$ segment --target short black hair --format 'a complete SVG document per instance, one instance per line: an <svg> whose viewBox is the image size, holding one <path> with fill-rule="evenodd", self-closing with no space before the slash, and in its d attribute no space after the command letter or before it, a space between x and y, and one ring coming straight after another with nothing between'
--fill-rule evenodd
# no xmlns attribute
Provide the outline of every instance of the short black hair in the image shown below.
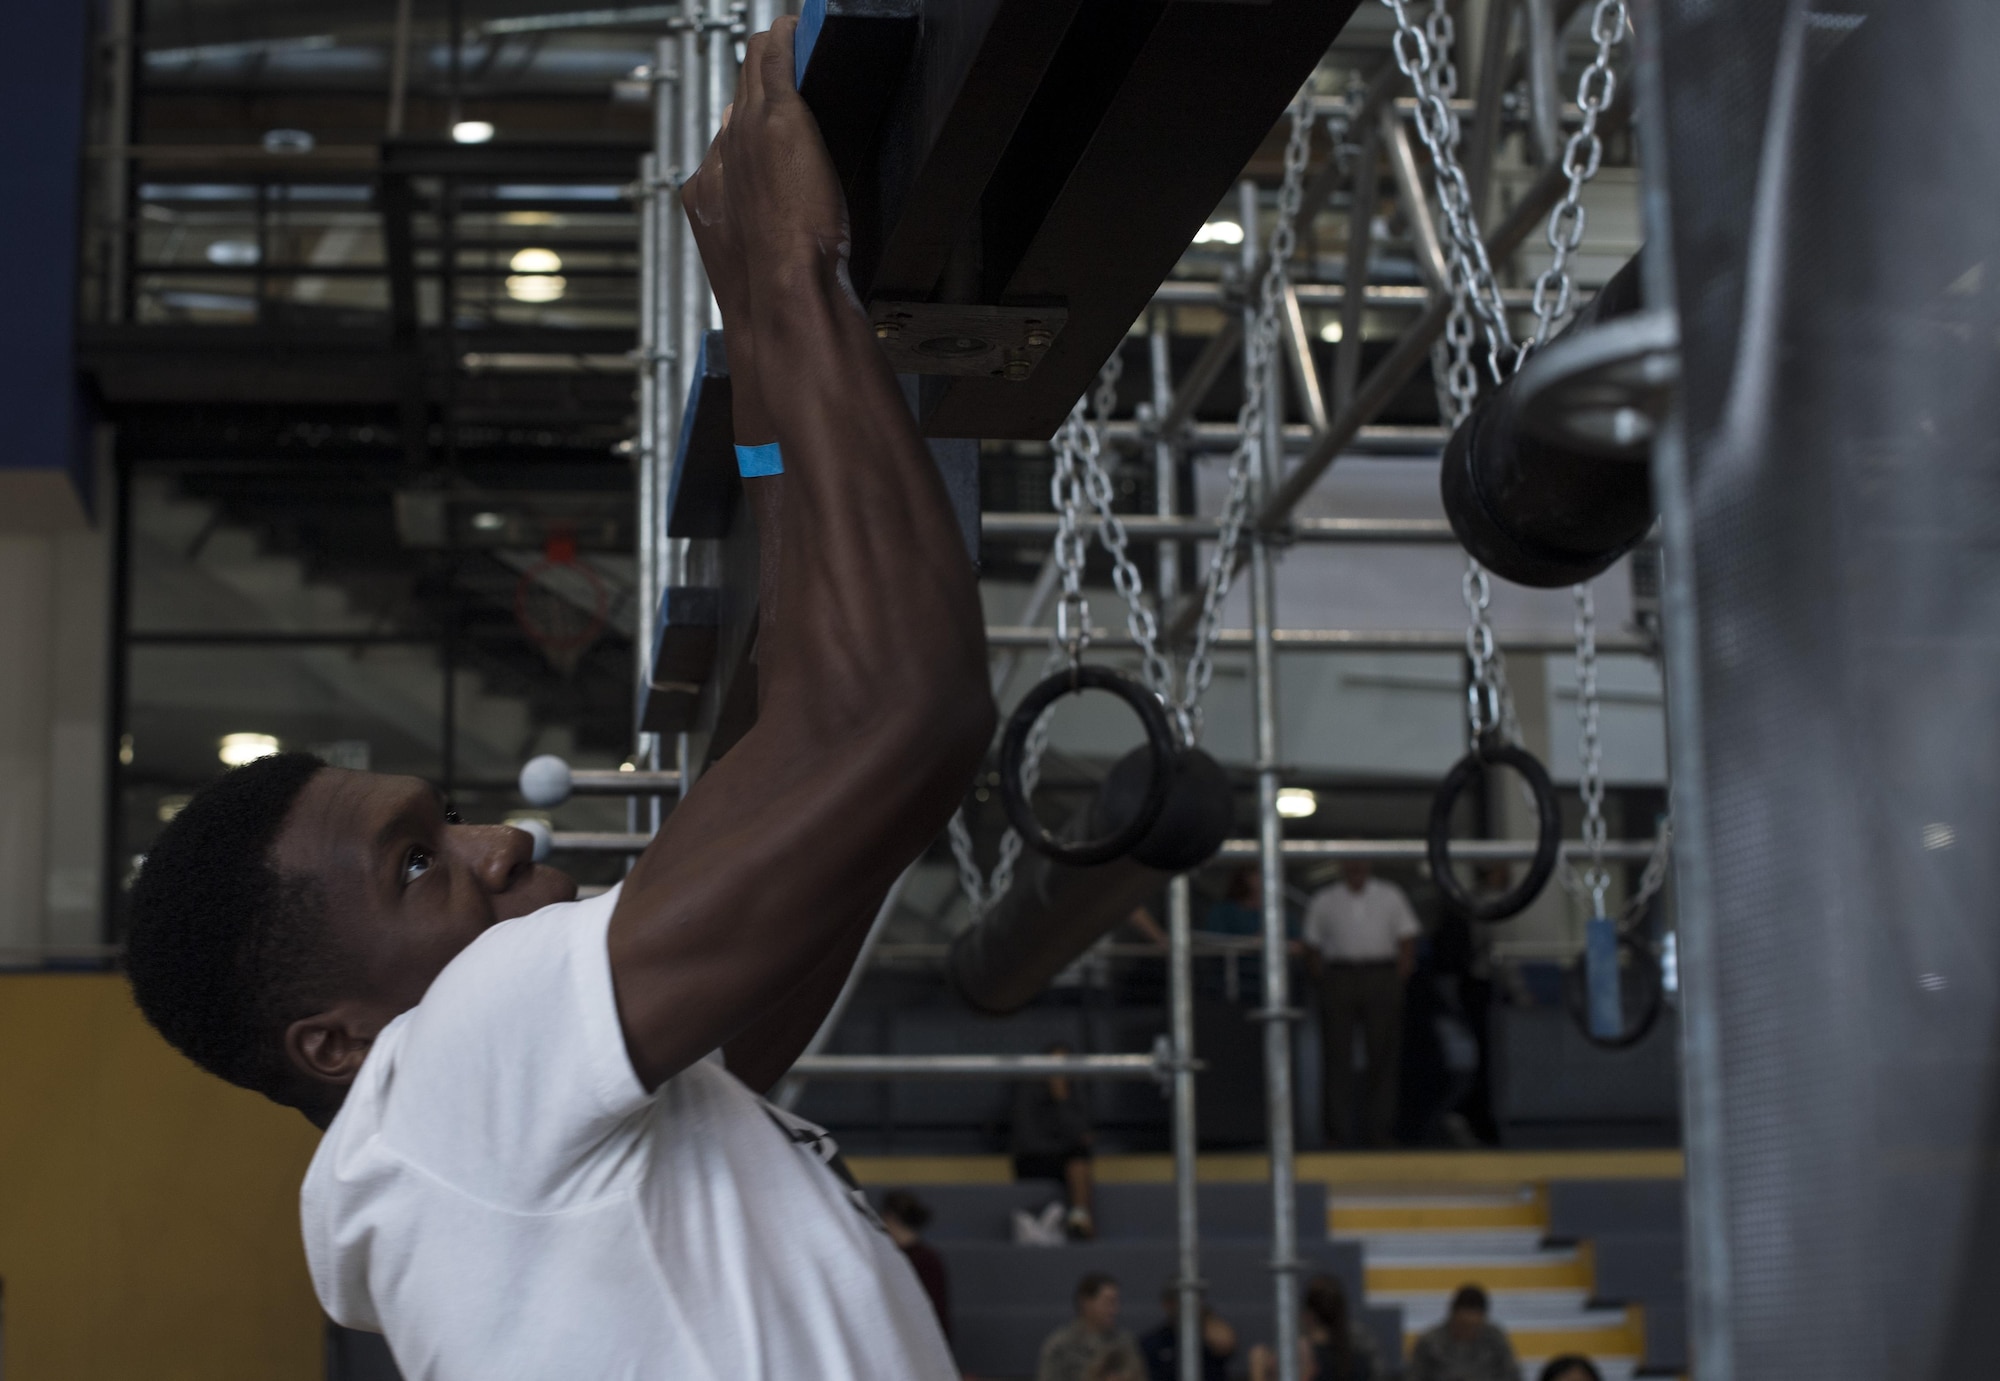
<svg viewBox="0 0 2000 1381"><path fill-rule="evenodd" d="M932 1216L930 1208L910 1190L898 1188L890 1190L883 1197L881 1209L882 1216L893 1218L914 1232L920 1232L928 1223Z"/></svg>
<svg viewBox="0 0 2000 1381"><path fill-rule="evenodd" d="M324 925L325 901L315 880L280 873L270 855L287 815L307 782L326 764L312 754L284 752L234 769L193 796L158 836L139 869L129 900L125 946L125 971L139 1009L168 1042L208 1072L289 1106L302 1107L305 1095L282 1050L282 1033L288 1024L319 1009L342 970Z"/></svg>
<svg viewBox="0 0 2000 1381"><path fill-rule="evenodd" d="M1469 1310L1484 1313L1490 1312L1489 1298L1486 1291L1477 1283L1469 1283L1460 1286L1454 1294L1450 1303L1450 1312Z"/></svg>
<svg viewBox="0 0 2000 1381"><path fill-rule="evenodd" d="M1589 1381L1601 1381L1601 1372L1587 1356L1572 1353L1553 1357L1539 1372L1539 1381L1559 1381L1569 1372L1581 1369Z"/></svg>
<svg viewBox="0 0 2000 1381"><path fill-rule="evenodd" d="M1080 1277L1076 1285L1073 1297L1075 1302L1080 1305L1097 1297L1104 1288L1117 1285L1116 1278L1106 1272L1089 1272Z"/></svg>

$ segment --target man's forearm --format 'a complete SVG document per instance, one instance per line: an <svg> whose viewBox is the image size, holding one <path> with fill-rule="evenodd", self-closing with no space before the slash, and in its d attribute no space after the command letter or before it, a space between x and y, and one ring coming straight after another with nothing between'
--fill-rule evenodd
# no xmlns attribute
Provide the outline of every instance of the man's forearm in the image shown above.
<svg viewBox="0 0 2000 1381"><path fill-rule="evenodd" d="M983 624L973 573L939 477L864 316L839 282L840 192L809 112L791 87L792 20L752 37L731 120L682 194L729 327L748 348L750 383L785 453L781 482L750 481L761 544L774 553L757 642L759 706L756 724L697 782L629 874L608 934L616 1000L635 1072L651 1088L719 1045L732 1046L857 942L857 898L871 905L944 824L986 746L995 716L985 678Z"/></svg>
<svg viewBox="0 0 2000 1381"><path fill-rule="evenodd" d="M940 478L864 318L844 294L830 262L797 264L752 297L759 375L767 410L788 459L781 529L785 555L777 580L786 633L771 655L775 696L791 687L818 721L872 721L889 711L916 718L985 703L983 626L970 566Z"/></svg>

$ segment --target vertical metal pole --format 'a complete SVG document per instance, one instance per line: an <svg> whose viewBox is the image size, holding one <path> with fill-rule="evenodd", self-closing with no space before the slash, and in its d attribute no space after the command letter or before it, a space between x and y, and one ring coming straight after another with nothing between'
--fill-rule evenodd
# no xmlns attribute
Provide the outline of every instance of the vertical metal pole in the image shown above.
<svg viewBox="0 0 2000 1381"><path fill-rule="evenodd" d="M703 62L704 0L682 0L682 26L679 36L679 74L678 109L679 176L683 181L694 174L704 158L711 130L718 127L725 102L705 93L704 73L713 78L716 64ZM710 295L704 268L692 234L676 222L677 265L674 292L676 347L674 404L676 416L691 388L700 359L703 337L710 324ZM683 796L694 784L700 768L689 736L682 733L675 742L675 765L681 774ZM684 543L669 558L679 567L687 557ZM709 124L709 109L714 111L714 125Z"/></svg>
<svg viewBox="0 0 2000 1381"><path fill-rule="evenodd" d="M706 96L704 138L711 138L720 129L725 109L732 98L735 69L732 0L708 0L708 17L706 23ZM708 302L706 319L709 325L718 328L722 325L718 309L711 295Z"/></svg>
<svg viewBox="0 0 2000 1381"><path fill-rule="evenodd" d="M753 34L769 30L781 10L777 0L749 0L747 15L748 31Z"/></svg>
<svg viewBox="0 0 2000 1381"><path fill-rule="evenodd" d="M1178 1381L1201 1381L1203 1370L1201 1315L1205 1288L1200 1271L1196 1105L1191 938L1191 885L1185 873L1169 882L1168 899L1170 1027L1174 1060L1172 1124L1178 1252ZM1172 376L1167 311L1154 311L1148 342L1154 418L1163 419L1172 407ZM1163 433L1155 442L1156 513L1171 518L1178 512L1178 454L1174 440ZM1163 540L1158 547L1156 606L1164 618L1179 593L1180 544Z"/></svg>
<svg viewBox="0 0 2000 1381"><path fill-rule="evenodd" d="M704 120L701 38L702 0L682 0L682 28L679 34L680 76L677 105L679 128L678 176L683 180L692 175L702 161L708 140ZM679 234L675 290L676 406L691 388L708 319L706 276L692 234Z"/></svg>
<svg viewBox="0 0 2000 1381"><path fill-rule="evenodd" d="M1172 406L1170 343L1166 310L1155 310L1149 336L1153 415L1156 421L1166 417ZM1174 440L1162 433L1154 442L1156 513L1167 518L1177 515L1178 457ZM1173 541L1161 541L1157 550L1157 590L1156 607L1164 619L1172 602L1178 597L1180 545Z"/></svg>
<svg viewBox="0 0 2000 1381"><path fill-rule="evenodd" d="M1178 1381L1201 1381L1203 1370L1201 1315L1205 1286L1201 1278L1198 1217L1196 1092L1193 1065L1195 1040L1192 986L1191 924L1191 885L1185 873L1169 883L1168 910L1170 956L1169 983L1173 1056L1173 1143L1178 1250Z"/></svg>
<svg viewBox="0 0 2000 1381"><path fill-rule="evenodd" d="M690 170L678 164L682 88L694 79L681 60L679 39L667 35L657 40L653 61L655 180L650 184L653 213L650 244L656 265L653 295L649 302L655 343L648 362L652 393L654 447L646 459L652 473L653 501L641 516L654 550L653 588L642 617L645 657L649 664L662 592L668 585L685 582L685 542L667 537L665 499L672 456L677 445L684 394L680 389L678 329L679 256L683 239L688 239L678 198L679 185ZM660 768L663 747L657 735L646 734L638 747L643 766ZM663 821L660 797L648 797L646 828L657 831Z"/></svg>
<svg viewBox="0 0 2000 1381"><path fill-rule="evenodd" d="M1661 624L1674 840L1673 881L1680 979L1680 1021L1690 1317L1688 1335L1691 1359L1704 1381L1737 1381L1729 1208L1726 1177L1721 970L1714 903L1704 737L1698 603L1694 576L1693 507L1684 423L1677 408L1657 438L1653 464L1654 495L1661 521ZM1662 16L1660 0L1638 0L1635 15L1637 125L1648 155L1641 162L1641 221L1648 245L1640 263L1648 302L1678 302L1667 173L1671 150L1661 63Z"/></svg>
<svg viewBox="0 0 2000 1381"><path fill-rule="evenodd" d="M1518 0L1489 0L1485 17L1481 52L1474 93L1476 100L1474 120L1465 162L1475 223L1486 224L1487 193L1499 137L1501 102L1498 87L1506 82L1507 44Z"/></svg>
<svg viewBox="0 0 2000 1381"><path fill-rule="evenodd" d="M1280 1381L1299 1381L1296 1209L1291 1048L1282 843L1277 805L1279 782L1278 713L1275 646L1275 557L1262 530L1252 529L1251 567L1254 717L1263 908L1264 1005L1257 1017L1264 1022L1268 1136L1273 1211L1272 1260L1275 1347ZM1245 319L1246 388L1252 368L1263 367L1266 400L1261 437L1257 438L1259 503L1278 486L1282 461L1283 371L1278 351L1257 348L1256 294L1253 287ZM1255 187L1246 182L1241 201L1247 257L1255 254L1257 207Z"/></svg>
<svg viewBox="0 0 2000 1381"><path fill-rule="evenodd" d="M660 248L657 222L660 210L656 189L659 173L659 155L649 153L640 159L639 233L640 237L637 346L639 359L636 499L635 633L633 646L635 711L644 704L650 679L653 634L660 589L659 558L655 510L663 506L658 484L661 445L656 359L659 350ZM635 763L650 755L652 736L637 730ZM654 72L656 101L665 99ZM636 829L636 819L627 822Z"/></svg>
<svg viewBox="0 0 2000 1381"><path fill-rule="evenodd" d="M1374 124L1360 132L1361 146L1354 163L1355 178L1350 201L1348 235L1344 265L1340 339L1336 348L1331 413L1338 417L1350 409L1358 383L1364 337L1366 294L1370 270L1373 225L1379 176L1380 134Z"/></svg>
<svg viewBox="0 0 2000 1381"><path fill-rule="evenodd" d="M389 104L385 131L390 138L401 136L405 129L409 60L414 0L397 0L391 43Z"/></svg>
<svg viewBox="0 0 2000 1381"><path fill-rule="evenodd" d="M104 161L104 278L99 305L99 319L109 323L126 319L128 297L127 270L134 231L129 191L132 165L126 155L132 143L135 75L135 0L113 0L108 10L105 44L107 95L103 142L119 150Z"/></svg>
<svg viewBox="0 0 2000 1381"><path fill-rule="evenodd" d="M1558 88L1558 75L1560 30L1555 13L1554 0L1524 0L1525 33L1530 81L1530 126L1538 163L1545 167L1553 165L1560 156L1562 148L1560 118L1561 94Z"/></svg>

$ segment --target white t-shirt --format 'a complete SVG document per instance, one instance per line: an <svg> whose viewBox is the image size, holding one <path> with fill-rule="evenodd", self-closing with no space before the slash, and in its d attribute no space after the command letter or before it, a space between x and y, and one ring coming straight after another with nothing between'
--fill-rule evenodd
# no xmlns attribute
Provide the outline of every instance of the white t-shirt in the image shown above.
<svg viewBox="0 0 2000 1381"><path fill-rule="evenodd" d="M1421 930L1403 891L1394 884L1371 876L1358 894L1343 881L1318 891L1309 902L1302 937L1326 959L1338 962L1377 962L1395 959L1401 941L1417 936Z"/></svg>
<svg viewBox="0 0 2000 1381"><path fill-rule="evenodd" d="M615 1006L605 937L617 890L494 926L446 966L420 1003L383 1030L314 1157L302 1190L302 1221L310 1269L321 1304L339 1324L384 1333L406 1381L802 1381L806 1378L954 1381L958 1375L916 1274L844 1177L824 1130L770 1107L711 1058L646 1093L630 1067Z"/></svg>

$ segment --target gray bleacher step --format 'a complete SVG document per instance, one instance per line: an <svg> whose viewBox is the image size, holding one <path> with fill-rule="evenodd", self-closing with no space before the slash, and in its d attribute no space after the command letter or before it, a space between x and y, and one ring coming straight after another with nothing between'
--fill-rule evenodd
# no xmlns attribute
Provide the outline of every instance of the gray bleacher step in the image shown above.
<svg viewBox="0 0 2000 1381"><path fill-rule="evenodd" d="M1087 1272L1107 1272L1119 1281L1129 1302L1151 1301L1177 1270L1176 1246L1170 1239L1149 1241L1077 1243L1062 1247L1026 1248L1004 1243L933 1242L949 1268L954 1299L977 1300L997 1306L1036 1306L1068 1310L1076 1281ZM1237 1241L1203 1243L1200 1265L1212 1299L1257 1299L1269 1290L1270 1247L1266 1242ZM1301 1255L1318 1269L1341 1279L1351 1298L1360 1299L1363 1280L1361 1254L1355 1245L1322 1241L1300 1244Z"/></svg>
<svg viewBox="0 0 2000 1381"><path fill-rule="evenodd" d="M1069 1308L980 1306L954 1308L953 1345L959 1367L985 1381L1003 1381L1034 1376L1042 1341L1074 1316ZM1254 1300L1217 1300L1214 1307L1239 1331L1239 1364L1253 1344L1270 1342L1273 1335L1273 1313L1267 1277L1264 1294ZM1369 1309L1366 1323L1385 1359L1401 1356L1400 1314L1394 1309ZM1121 1324L1137 1337L1161 1323L1163 1316L1153 1302L1126 1292Z"/></svg>
<svg viewBox="0 0 2000 1381"><path fill-rule="evenodd" d="M1027 1181L1006 1183L914 1186L914 1191L934 1212L925 1235L936 1244L950 1240L1011 1241L1012 1212L1019 1210L1034 1212L1062 1196L1054 1182ZM1096 1192L1097 1231L1101 1240L1171 1239L1176 1231L1174 1185L1164 1184L1100 1184ZM1223 1183L1198 1186L1199 1225L1204 1241L1268 1237L1271 1227L1270 1188L1260 1183ZM1297 1186L1297 1222L1300 1241L1318 1241L1326 1239L1326 1186L1309 1184ZM872 1191L879 1204L881 1190Z"/></svg>

